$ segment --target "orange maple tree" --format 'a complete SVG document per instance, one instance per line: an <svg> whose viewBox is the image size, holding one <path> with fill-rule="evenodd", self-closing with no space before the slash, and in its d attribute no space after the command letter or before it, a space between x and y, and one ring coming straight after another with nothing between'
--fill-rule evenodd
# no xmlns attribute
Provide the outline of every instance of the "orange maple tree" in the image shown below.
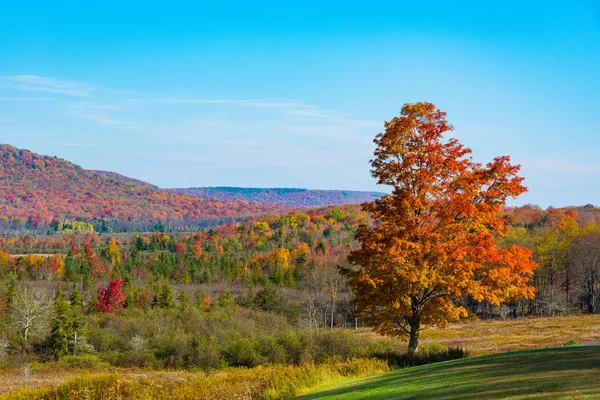
<svg viewBox="0 0 600 400"><path fill-rule="evenodd" d="M340 270L349 277L349 284L355 295L355 304L362 317L378 332L388 335L409 335L409 351L417 351L421 327L429 325L443 325L469 315L457 302L465 296L495 304L520 298L534 298L534 288L529 285L537 264L532 259L532 251L515 245L504 248L497 247L497 238L507 234L509 228L500 217L501 208L508 197L514 198L527 190L522 184L523 178L518 176L519 166L511 165L508 156L497 157L485 166L473 161L469 150L456 139L443 140L443 134L454 128L446 122L446 114L429 103L404 104L400 116L385 123L385 132L378 134L374 141L376 147L371 171L379 184L391 186L392 193L370 203L363 204L363 209L372 216L374 223L361 225L356 236L362 247L349 255L350 266Z"/></svg>

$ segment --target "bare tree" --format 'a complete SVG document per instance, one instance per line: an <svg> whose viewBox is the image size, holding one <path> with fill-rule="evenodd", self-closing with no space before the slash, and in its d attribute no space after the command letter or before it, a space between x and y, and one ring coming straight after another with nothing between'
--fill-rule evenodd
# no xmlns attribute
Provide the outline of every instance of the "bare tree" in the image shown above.
<svg viewBox="0 0 600 400"><path fill-rule="evenodd" d="M327 287L328 296L330 304L329 303L330 311L330 329L333 330L334 326L336 307L336 303L338 299L339 293L346 280L346 278L341 275L337 267L331 267L327 269L325 279Z"/></svg>
<svg viewBox="0 0 600 400"><path fill-rule="evenodd" d="M583 301L586 303L589 313L594 313L598 311L598 287L600 283L600 231L593 231L582 234L575 238L569 251L569 260L574 266L577 274Z"/></svg>
<svg viewBox="0 0 600 400"><path fill-rule="evenodd" d="M327 326L327 316L328 300L322 292L314 291L306 291L305 294L306 299L303 304L303 309L307 323L309 328L314 329L319 329Z"/></svg>
<svg viewBox="0 0 600 400"><path fill-rule="evenodd" d="M24 284L17 292L12 307L12 320L15 326L26 346L28 346L31 338L41 334L46 327L46 323L48 319L48 313L51 303L48 295L38 288L31 289Z"/></svg>

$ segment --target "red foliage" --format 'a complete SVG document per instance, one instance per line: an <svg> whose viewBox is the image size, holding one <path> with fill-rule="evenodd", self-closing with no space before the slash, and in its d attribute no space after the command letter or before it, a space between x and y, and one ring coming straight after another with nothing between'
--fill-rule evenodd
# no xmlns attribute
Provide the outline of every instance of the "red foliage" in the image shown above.
<svg viewBox="0 0 600 400"><path fill-rule="evenodd" d="M108 287L101 286L98 288L97 297L97 303L94 304L94 308L98 311L104 313L109 314L113 313L124 306L126 295L122 290L124 283L122 279L117 279L109 283Z"/></svg>
<svg viewBox="0 0 600 400"><path fill-rule="evenodd" d="M174 247L175 253L184 254L187 252L187 248L185 244L180 242L177 242Z"/></svg>
<svg viewBox="0 0 600 400"><path fill-rule="evenodd" d="M27 150L22 150L6 145L0 145L0 176L2 180L0 187L0 215L17 220L23 225L29 225L37 227L49 226L53 221L61 221L80 218L86 220L98 218L144 222L163 220L190 221L231 216L241 216L274 213L287 210L285 206L233 200L210 200L160 189L152 185L113 173L85 170L80 167L62 159L39 155Z"/></svg>

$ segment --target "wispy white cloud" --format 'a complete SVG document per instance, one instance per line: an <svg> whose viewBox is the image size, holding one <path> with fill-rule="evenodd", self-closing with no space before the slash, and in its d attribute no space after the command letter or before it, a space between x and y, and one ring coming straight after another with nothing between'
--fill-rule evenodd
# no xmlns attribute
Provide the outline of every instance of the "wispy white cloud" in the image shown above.
<svg viewBox="0 0 600 400"><path fill-rule="evenodd" d="M52 143L43 143L39 144L39 146L43 147L45 146L58 147L98 147L99 145L98 143L76 142L54 142Z"/></svg>
<svg viewBox="0 0 600 400"><path fill-rule="evenodd" d="M327 117L335 114L333 111L324 109L314 105L308 104L299 100L291 100L287 99L277 100L240 99L191 99L169 98L156 99L155 102L169 104L187 104L210 105L224 105L237 106L268 109L283 111L287 113L299 116L312 117Z"/></svg>
<svg viewBox="0 0 600 400"><path fill-rule="evenodd" d="M68 106L65 111L65 115L73 118L93 122L98 124L130 129L137 129L141 126L138 123L124 120L116 117L110 113L115 111L124 110L123 107L113 104L99 104L89 103L78 103Z"/></svg>
<svg viewBox="0 0 600 400"><path fill-rule="evenodd" d="M53 78L31 75L14 75L10 76L0 76L0 87L10 88L18 90L50 93L74 96L77 97L87 97L94 91L94 87L89 84L81 82L59 80Z"/></svg>
<svg viewBox="0 0 600 400"><path fill-rule="evenodd" d="M49 137L54 136L50 133L28 132L0 132L0 133L3 137L7 137L28 138L32 138Z"/></svg>
<svg viewBox="0 0 600 400"><path fill-rule="evenodd" d="M600 173L600 163L594 162L580 161L581 157L573 157L572 159L568 159L555 157L532 157L521 162L528 169L546 172L572 174L593 174L595 175Z"/></svg>
<svg viewBox="0 0 600 400"><path fill-rule="evenodd" d="M31 75L0 76L0 86L36 91L66 94L76 97L59 102L61 116L114 128L135 131L157 139L167 135L170 141L184 143L193 142L204 143L208 138L204 132L217 132L240 138L252 137L263 137L284 136L292 147L309 138L316 138L322 147L333 143L356 146L370 143L363 132L379 128L379 123L351 119L344 114L296 99L276 98L267 99L249 98L244 99L187 97L171 96L167 94L137 93L79 82ZM245 108L249 111L241 115L241 108ZM176 110L177 106L191 106ZM46 99L41 97L31 97L30 99ZM88 97L83 102L81 97Z"/></svg>
<svg viewBox="0 0 600 400"><path fill-rule="evenodd" d="M51 98L43 97L0 97L0 101L47 101L52 100Z"/></svg>

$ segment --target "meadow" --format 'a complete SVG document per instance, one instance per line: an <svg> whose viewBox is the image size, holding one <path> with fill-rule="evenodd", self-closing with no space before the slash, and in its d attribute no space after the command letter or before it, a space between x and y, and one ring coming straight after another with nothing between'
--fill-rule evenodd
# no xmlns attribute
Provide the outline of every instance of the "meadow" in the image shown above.
<svg viewBox="0 0 600 400"><path fill-rule="evenodd" d="M390 387L430 392L433 399L441 390L465 380L459 377L485 366L490 372L488 379L494 379L489 385L522 385L535 377L523 373L521 378L513 377L507 382L491 375L505 376L506 372L497 366L502 364L506 370L515 366L505 358L521 354L517 360L529 374L537 374L555 367L554 362L564 366L556 371L569 371L578 356L582 363L581 369L593 368L600 355L600 347L566 347L558 358L550 348L572 344L591 345L600 343L600 315L570 315L566 316L475 321L451 324L446 328L424 330L421 351L433 354L445 350L447 346L461 346L473 356L486 355L482 358L476 357L410 368L377 376L394 368L383 360L384 356L404 347L404 341L382 337L362 328L357 331L345 330L335 345L348 344L347 350L337 349L338 354L330 353L330 357L297 365L267 364L252 368L226 368L221 370L129 368L111 366L95 357L89 358L66 358L54 363L34 364L27 373L21 368L13 368L0 373L0 399L63 399L76 397L92 399L143 398L163 399L171 398L228 399L235 394L236 398L259 399L278 399L325 390L327 394L313 394L306 398L327 398L333 390L350 391L366 396L365 392L374 398L388 398ZM460 391L447 398L459 398L471 389L462 384ZM538 349L547 350L540 352L527 350L523 353L509 353L525 349ZM323 331L321 335L335 337L340 333ZM423 378L433 373L445 380ZM568 381L575 372L561 375ZM582 380L577 378L571 386L580 385ZM535 391L537 387L527 384L528 390ZM351 346L358 346L359 351L351 351ZM369 376L357 382L351 379ZM374 385L378 388L376 392L369 392ZM568 394L571 389L568 384L564 390ZM378 354L380 359L367 358ZM480 377L468 382L480 382ZM329 349L335 343L329 340ZM341 361L343 351L347 358ZM584 357L581 349L587 349Z"/></svg>
<svg viewBox="0 0 600 400"><path fill-rule="evenodd" d="M523 318L502 320L498 319L474 322L464 322L451 324L446 328L433 328L423 331L422 343L426 344L437 343L444 346L452 346L464 348L472 355L479 355L562 346L568 343L591 345L600 344L600 315L574 314L564 316Z"/></svg>
<svg viewBox="0 0 600 400"><path fill-rule="evenodd" d="M390 370L385 362L378 360L363 360L343 362L335 362L319 365L258 367L253 369L232 369L209 375L199 372L115 371L109 374L94 374L86 373L63 381L65 375L48 376L45 386L34 388L25 388L0 395L1 400L24 400L29 399L66 400L75 398L95 400L122 399L206 399L214 400L239 399L274 399L289 398L320 383L340 381L345 378L360 377L384 372Z"/></svg>

